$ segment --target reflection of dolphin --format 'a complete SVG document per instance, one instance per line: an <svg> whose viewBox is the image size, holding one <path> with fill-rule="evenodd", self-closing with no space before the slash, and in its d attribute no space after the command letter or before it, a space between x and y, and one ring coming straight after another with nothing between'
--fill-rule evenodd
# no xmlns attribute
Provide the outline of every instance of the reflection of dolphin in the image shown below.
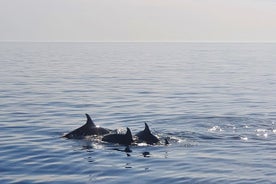
<svg viewBox="0 0 276 184"><path fill-rule="evenodd" d="M113 143L116 143L124 145L131 145L132 141L133 143L132 134L129 128L127 128L127 130L126 134L111 134L105 135L102 139L102 141Z"/></svg>
<svg viewBox="0 0 276 184"><path fill-rule="evenodd" d="M148 144L154 144L159 142L160 141L157 137L152 134L146 122L145 124L145 129L142 131L136 134L136 135L138 138L138 142L146 142Z"/></svg>
<svg viewBox="0 0 276 184"><path fill-rule="evenodd" d="M109 130L104 128L98 127L95 125L91 118L88 114L85 114L87 118L87 120L86 124L85 124L79 128L63 136L70 139L72 138L79 139L86 137L84 136L98 135L102 135L107 134L111 131Z"/></svg>

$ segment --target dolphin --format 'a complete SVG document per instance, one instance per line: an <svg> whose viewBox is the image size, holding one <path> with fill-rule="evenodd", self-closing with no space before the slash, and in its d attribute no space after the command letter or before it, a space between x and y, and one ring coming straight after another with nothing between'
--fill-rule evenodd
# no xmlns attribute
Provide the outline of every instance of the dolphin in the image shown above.
<svg viewBox="0 0 276 184"><path fill-rule="evenodd" d="M148 144L154 144L159 142L160 141L157 137L152 134L146 122L145 124L145 128L144 130L137 133L136 136L137 138L138 136L138 142L146 142Z"/></svg>
<svg viewBox="0 0 276 184"><path fill-rule="evenodd" d="M110 133L110 130L104 128L98 127L95 125L91 118L88 114L85 114L87 118L87 123L82 126L63 136L64 137L71 139L80 139L86 137L84 136L100 135L104 135Z"/></svg>
<svg viewBox="0 0 276 184"><path fill-rule="evenodd" d="M116 143L127 146L132 144L133 141L134 143L132 136L132 134L129 128L127 128L127 130L126 134L111 134L105 135L102 139L102 141L113 143Z"/></svg>

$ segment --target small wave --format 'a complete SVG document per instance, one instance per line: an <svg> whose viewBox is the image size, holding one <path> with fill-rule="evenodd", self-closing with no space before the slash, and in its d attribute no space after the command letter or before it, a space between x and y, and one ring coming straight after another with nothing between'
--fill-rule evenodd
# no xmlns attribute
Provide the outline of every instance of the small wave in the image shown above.
<svg viewBox="0 0 276 184"><path fill-rule="evenodd" d="M268 136L268 130L266 129L256 129L256 131L255 131L257 136L260 137L262 137L267 138Z"/></svg>
<svg viewBox="0 0 276 184"><path fill-rule="evenodd" d="M246 136L240 136L240 140L244 141L248 141L248 137Z"/></svg>
<svg viewBox="0 0 276 184"><path fill-rule="evenodd" d="M220 132L224 130L219 126L213 126L213 127L208 129L209 132Z"/></svg>

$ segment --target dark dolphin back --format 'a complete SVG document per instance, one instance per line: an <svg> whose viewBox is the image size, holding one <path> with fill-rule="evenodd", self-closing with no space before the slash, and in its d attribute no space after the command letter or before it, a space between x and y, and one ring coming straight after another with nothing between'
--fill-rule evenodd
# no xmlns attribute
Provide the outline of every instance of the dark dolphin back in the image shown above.
<svg viewBox="0 0 276 184"><path fill-rule="evenodd" d="M89 132L88 134L91 135L104 135L110 133L110 130L105 128L99 127L96 126L91 118L88 114L85 114L87 118L87 121L85 125Z"/></svg>
<svg viewBox="0 0 276 184"><path fill-rule="evenodd" d="M136 134L137 138L138 136L138 141L141 142L146 142L148 144L154 144L159 142L160 141L157 137L152 134L146 122L145 124L145 129L142 131Z"/></svg>
<svg viewBox="0 0 276 184"><path fill-rule="evenodd" d="M87 118L87 119L86 123L82 126L67 134L64 137L71 139L81 139L85 137L86 136L97 135L101 135L108 134L110 131L107 129L99 127L96 127L96 126L89 115L87 114L85 114Z"/></svg>
<svg viewBox="0 0 276 184"><path fill-rule="evenodd" d="M113 143L115 143L123 145L131 145L132 141L133 143L132 134L129 128L127 128L127 130L126 134L111 134L105 135L102 139L102 141Z"/></svg>

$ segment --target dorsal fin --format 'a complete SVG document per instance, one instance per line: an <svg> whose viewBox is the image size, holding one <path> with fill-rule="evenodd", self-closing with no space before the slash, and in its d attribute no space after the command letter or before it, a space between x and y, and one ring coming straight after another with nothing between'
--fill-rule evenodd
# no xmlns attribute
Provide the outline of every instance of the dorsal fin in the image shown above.
<svg viewBox="0 0 276 184"><path fill-rule="evenodd" d="M87 114L85 114L87 118L87 121L85 125L88 125L92 127L96 127L90 116Z"/></svg>
<svg viewBox="0 0 276 184"><path fill-rule="evenodd" d="M127 130L126 134L125 134L128 140L127 139L127 144L130 145L133 141L132 134L129 128L127 126Z"/></svg>
<svg viewBox="0 0 276 184"><path fill-rule="evenodd" d="M133 139L132 138L132 134L129 128L127 126L127 131L125 135L129 138Z"/></svg>
<svg viewBox="0 0 276 184"><path fill-rule="evenodd" d="M145 121L145 127L144 132L152 134L151 133L151 132L149 128L149 127Z"/></svg>

